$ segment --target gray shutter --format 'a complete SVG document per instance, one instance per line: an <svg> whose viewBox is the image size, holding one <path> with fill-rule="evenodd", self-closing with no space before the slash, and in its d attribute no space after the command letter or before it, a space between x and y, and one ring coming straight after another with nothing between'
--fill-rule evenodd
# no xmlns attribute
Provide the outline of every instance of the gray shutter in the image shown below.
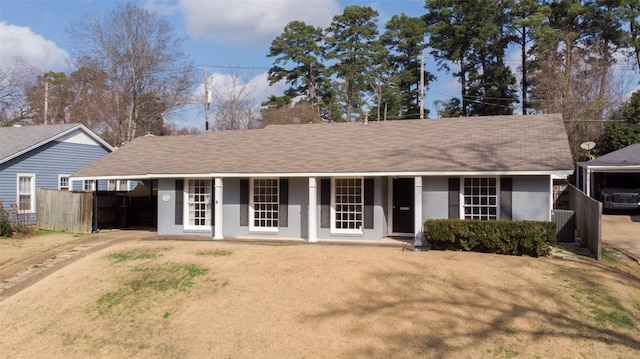
<svg viewBox="0 0 640 359"><path fill-rule="evenodd" d="M374 179L364 179L364 211L363 215L364 227L366 229L373 229L374 227Z"/></svg>
<svg viewBox="0 0 640 359"><path fill-rule="evenodd" d="M240 226L248 226L249 224L249 180L245 179L241 179L240 182L240 222Z"/></svg>
<svg viewBox="0 0 640 359"><path fill-rule="evenodd" d="M279 227L288 227L288 179L279 179L279 193L278 224Z"/></svg>
<svg viewBox="0 0 640 359"><path fill-rule="evenodd" d="M500 178L500 219L508 220L512 220L512 178Z"/></svg>
<svg viewBox="0 0 640 359"><path fill-rule="evenodd" d="M331 194L331 190L330 192L331 184L330 179L320 179L320 191L321 219L320 228L330 228L330 216Z"/></svg>
<svg viewBox="0 0 640 359"><path fill-rule="evenodd" d="M175 183L174 199L175 205L175 225L183 225L183 215L184 193L183 195L184 187L184 180L176 180Z"/></svg>
<svg viewBox="0 0 640 359"><path fill-rule="evenodd" d="M448 212L449 216L449 219L460 219L460 205L459 201L460 191L460 178L449 178L449 184L448 182L449 192L449 197L448 202L449 208Z"/></svg>

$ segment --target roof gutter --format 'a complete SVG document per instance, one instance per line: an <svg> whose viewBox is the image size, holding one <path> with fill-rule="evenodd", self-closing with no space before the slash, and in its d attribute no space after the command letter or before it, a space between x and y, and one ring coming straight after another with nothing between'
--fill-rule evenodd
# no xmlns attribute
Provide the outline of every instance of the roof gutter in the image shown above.
<svg viewBox="0 0 640 359"><path fill-rule="evenodd" d="M300 178L317 177L376 177L380 176L391 177L408 177L431 176L476 176L480 177L491 176L550 176L555 179L563 179L574 173L573 169L569 170L543 171L463 171L441 172L430 171L412 172L360 172L338 173L240 173L212 173L190 174L181 173L169 174L145 174L94 176L71 176L70 179L75 180L132 180L155 179L186 178L211 178L215 177L219 178L278 177Z"/></svg>

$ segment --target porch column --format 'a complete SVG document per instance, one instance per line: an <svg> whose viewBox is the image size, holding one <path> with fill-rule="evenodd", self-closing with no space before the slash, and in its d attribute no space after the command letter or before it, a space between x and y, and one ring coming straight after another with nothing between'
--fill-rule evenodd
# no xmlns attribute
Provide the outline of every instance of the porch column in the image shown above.
<svg viewBox="0 0 640 359"><path fill-rule="evenodd" d="M423 218L422 211L422 176L416 176L414 180L414 246L422 246L424 243L423 225L422 222Z"/></svg>
<svg viewBox="0 0 640 359"><path fill-rule="evenodd" d="M316 177L309 177L309 184L308 219L308 242L317 242L317 182Z"/></svg>
<svg viewBox="0 0 640 359"><path fill-rule="evenodd" d="M590 197L591 195L591 185L592 187L591 178L591 171L589 167L586 167L586 171L584 181L585 191L586 195Z"/></svg>
<svg viewBox="0 0 640 359"><path fill-rule="evenodd" d="M223 240L223 179L217 176L214 181L215 190L214 195L214 240Z"/></svg>

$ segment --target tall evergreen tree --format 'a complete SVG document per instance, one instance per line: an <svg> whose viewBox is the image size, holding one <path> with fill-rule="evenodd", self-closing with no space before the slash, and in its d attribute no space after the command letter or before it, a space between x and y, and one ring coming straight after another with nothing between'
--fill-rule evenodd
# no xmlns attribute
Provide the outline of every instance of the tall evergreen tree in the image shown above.
<svg viewBox="0 0 640 359"><path fill-rule="evenodd" d="M630 51L630 56L635 60L637 67L639 73L640 71L640 3L636 0L622 0L622 5L621 16L623 21L626 35L626 42Z"/></svg>
<svg viewBox="0 0 640 359"><path fill-rule="evenodd" d="M514 86L515 79L509 68L505 65L504 58L506 49L512 40L508 30L510 25L507 13L509 2L498 2L491 0L468 1L462 0L426 0L425 7L428 11L424 18L427 25L430 46L433 54L441 69L449 70L449 63L456 63L459 67L459 71L452 74L459 79L461 86L462 109L464 117L471 114L477 115L508 114L513 112L512 103L516 101Z"/></svg>
<svg viewBox="0 0 640 359"><path fill-rule="evenodd" d="M315 107L318 103L318 88L326 76L326 68L323 62L323 30L300 21L292 21L286 25L282 34L278 36L272 41L268 57L275 57L274 66L268 71L268 80L270 85L282 80L286 81L290 86L288 93L290 99L299 96L304 96L307 102ZM293 68L285 68L291 64Z"/></svg>
<svg viewBox="0 0 640 359"><path fill-rule="evenodd" d="M365 91L370 80L370 72L376 53L376 42L378 34L377 23L378 12L371 7L363 6L346 6L342 15L336 15L330 25L326 30L325 42L327 51L326 58L335 62L328 68L335 76L343 81L346 113L346 121L352 121L352 107L362 105L361 93Z"/></svg>
<svg viewBox="0 0 640 359"><path fill-rule="evenodd" d="M388 59L392 76L392 83L385 97L384 102L390 105L389 112L399 118L417 118L420 108L420 73L422 52L428 47L425 39L426 25L422 19L403 14L392 16L385 26L386 31L381 35L381 42L390 52ZM428 83L434 80L433 75L425 70L423 87L428 87ZM400 101L393 101L398 97Z"/></svg>

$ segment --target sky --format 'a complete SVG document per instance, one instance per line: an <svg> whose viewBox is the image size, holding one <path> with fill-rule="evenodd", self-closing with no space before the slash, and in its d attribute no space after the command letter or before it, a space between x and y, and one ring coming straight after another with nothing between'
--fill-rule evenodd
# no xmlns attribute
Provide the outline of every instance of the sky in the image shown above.
<svg viewBox="0 0 640 359"><path fill-rule="evenodd" d="M375 1L317 0L139 0L134 2L143 4L147 9L162 16L172 24L176 34L185 38L183 50L199 68L206 68L214 83L234 68L241 68L243 78L256 85L255 96L258 104L270 95L282 95L285 85L268 86L266 78L274 59L266 56L272 40L282 32L285 25L294 20L300 20L311 25L326 28L334 16L341 14L347 5L371 6L380 13L378 24L382 33L385 23L394 15L404 13L410 16L420 16L425 13L424 0L379 0ZM112 0L0 0L0 67L5 68L11 67L13 56L20 56L44 72L69 70L68 62L74 52L67 31L72 23L90 14L109 12L117 3ZM435 114L434 101L459 97L460 89L459 83L449 74L437 71L433 58L425 52L425 65L427 70L436 75L437 79L425 94L425 108ZM204 109L203 105L201 110L180 111L177 119L179 127L203 127Z"/></svg>

